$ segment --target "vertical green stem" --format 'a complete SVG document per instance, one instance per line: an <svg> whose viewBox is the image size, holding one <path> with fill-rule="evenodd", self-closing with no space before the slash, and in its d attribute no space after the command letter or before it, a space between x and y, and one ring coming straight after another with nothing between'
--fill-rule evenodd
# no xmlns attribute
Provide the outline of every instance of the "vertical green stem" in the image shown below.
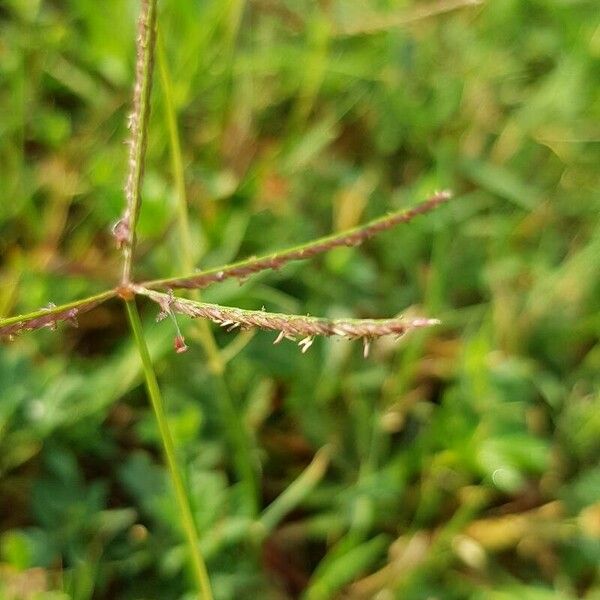
<svg viewBox="0 0 600 600"><path fill-rule="evenodd" d="M192 271L194 266L194 262L190 235L184 172L180 139L177 124L176 110L172 90L172 83L161 35L159 29L157 40L157 60L165 106L165 116L169 133L171 163L176 190L179 235L181 240L180 249L182 253L182 262L185 268Z"/></svg>
<svg viewBox="0 0 600 600"><path fill-rule="evenodd" d="M248 516L257 516L259 508L258 493L258 485L255 466L252 461L251 443L242 418L234 404L224 376L226 366L209 324L204 319L198 322L198 337L208 360L208 366L214 384L224 430L233 453L233 462L236 473L242 485L243 495ZM157 59L164 102L166 124L169 131L171 161L177 196L178 227L180 234L180 246L183 265L186 271L192 272L194 267L193 251L189 228L189 220L181 146L177 122L177 113L172 92L172 81L166 56L159 31L157 46ZM196 290L192 292L193 299L200 300L200 293ZM240 11L238 6L236 13Z"/></svg>
<svg viewBox="0 0 600 600"><path fill-rule="evenodd" d="M134 335L142 363L148 394L151 401L159 429L168 468L175 493L181 517L181 521L187 540L194 573L202 599L209 600L213 598L206 566L200 552L197 528L193 516L189 500L177 462L175 448L172 435L169 427L162 398L150 356L144 336L138 310L134 299L126 302L127 313L131 329Z"/></svg>

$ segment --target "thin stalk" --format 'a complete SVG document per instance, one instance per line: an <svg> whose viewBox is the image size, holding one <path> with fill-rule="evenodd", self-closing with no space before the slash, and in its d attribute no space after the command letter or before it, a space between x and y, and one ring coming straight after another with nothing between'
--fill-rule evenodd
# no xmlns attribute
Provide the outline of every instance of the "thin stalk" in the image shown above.
<svg viewBox="0 0 600 600"><path fill-rule="evenodd" d="M198 585L200 596L203 600L212 600L212 593L206 565L200 552L199 539L189 500L177 462L175 448L164 407L162 398L151 359L145 339L139 314L135 300L125 302L130 326L135 339L142 363L148 395L151 401L158 426L170 476L174 489L187 542L194 575Z"/></svg>
<svg viewBox="0 0 600 600"><path fill-rule="evenodd" d="M220 46L219 57L223 75L220 123L220 135L222 139L226 132L229 120L233 114L235 119L239 118L234 104L236 95L240 93L240 88L234 85L235 50L246 0L225 0L221 3L223 12L219 15L222 20L222 31L219 42Z"/></svg>
<svg viewBox="0 0 600 600"><path fill-rule="evenodd" d="M177 116L172 91L172 82L161 34L159 29L157 40L157 60L165 106L164 110L169 136L171 164L176 191L177 220L181 243L182 263L186 270L192 270L194 263L192 252L192 244L190 234L184 171L180 139L177 124Z"/></svg>
<svg viewBox="0 0 600 600"><path fill-rule="evenodd" d="M224 429L233 453L233 465L241 483L249 517L258 515L258 485L255 466L253 465L251 444L240 413L235 406L224 375L226 364L209 325L206 321L202 319L198 326L198 337L208 361L208 367L212 377L219 404ZM193 251L189 227L188 204L185 185L185 177L180 139L177 123L177 114L172 92L172 80L160 32L157 47L157 58L161 84L164 97L165 116L169 133L171 162L177 197L177 218L183 267L187 271L192 271L194 266ZM200 301L200 292L194 289L192 296L194 300Z"/></svg>

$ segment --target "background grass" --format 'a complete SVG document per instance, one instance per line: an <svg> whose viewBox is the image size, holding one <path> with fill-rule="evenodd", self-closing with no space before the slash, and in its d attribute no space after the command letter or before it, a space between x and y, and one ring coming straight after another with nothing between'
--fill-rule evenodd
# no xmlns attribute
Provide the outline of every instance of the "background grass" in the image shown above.
<svg viewBox="0 0 600 600"><path fill-rule="evenodd" d="M443 326L399 342L379 341L365 362L360 344L318 340L305 356L290 342L273 348L269 334L215 334L228 362L224 377L251 444L250 461L260 472L260 516L248 515L246 489L236 478L236 457L201 347L195 341L186 355L173 354L171 322L154 323L155 308L144 305L147 334L188 482L217 598L540 598L600 598L600 222L600 20L594 0L496 0L422 19L423 6L441 9L450 3L379 1L162 0L159 19L169 77L155 83L136 275L139 279L179 274L185 261L176 216L177 195L165 98L171 98L179 127L195 265L203 267L273 250L355 224L419 200L436 188L454 188L459 198L437 212L358 248L339 249L322 258L205 291L205 299L239 306L329 316L383 317L410 310L443 319ZM0 581L2 598L192 598L179 521L141 379L140 365L120 305L114 301L82 317L78 327L25 335L0 347ZM117 280L120 262L109 231L123 204L125 118L131 94L136 3L121 0L5 1L0 8L0 315L14 314L101 290ZM179 320L189 343L199 336L195 325Z"/></svg>

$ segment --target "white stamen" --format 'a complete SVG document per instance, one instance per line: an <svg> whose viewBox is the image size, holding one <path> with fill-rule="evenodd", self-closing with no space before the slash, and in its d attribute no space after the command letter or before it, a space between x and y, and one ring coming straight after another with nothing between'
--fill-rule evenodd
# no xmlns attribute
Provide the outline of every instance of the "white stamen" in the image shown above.
<svg viewBox="0 0 600 600"><path fill-rule="evenodd" d="M298 346L301 347L301 351L304 355L307 351L311 346L313 344L314 338L310 336L309 336L301 340L298 344Z"/></svg>
<svg viewBox="0 0 600 600"><path fill-rule="evenodd" d="M371 340L370 339L365 337L364 339L363 337L363 347L364 345L363 351L363 355L365 359L368 357L370 349L371 344Z"/></svg>

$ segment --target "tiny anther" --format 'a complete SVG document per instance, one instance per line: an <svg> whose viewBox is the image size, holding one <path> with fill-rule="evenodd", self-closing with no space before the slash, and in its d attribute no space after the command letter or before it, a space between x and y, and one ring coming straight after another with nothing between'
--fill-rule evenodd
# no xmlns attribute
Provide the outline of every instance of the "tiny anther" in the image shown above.
<svg viewBox="0 0 600 600"><path fill-rule="evenodd" d="M298 345L301 349L301 351L304 355L306 353L313 343L314 339L312 336L307 336L298 343Z"/></svg>
<svg viewBox="0 0 600 600"><path fill-rule="evenodd" d="M188 350L188 346L186 345L185 340L181 334L177 334L175 338L174 339L174 348L176 352L176 353L180 354L185 352Z"/></svg>

